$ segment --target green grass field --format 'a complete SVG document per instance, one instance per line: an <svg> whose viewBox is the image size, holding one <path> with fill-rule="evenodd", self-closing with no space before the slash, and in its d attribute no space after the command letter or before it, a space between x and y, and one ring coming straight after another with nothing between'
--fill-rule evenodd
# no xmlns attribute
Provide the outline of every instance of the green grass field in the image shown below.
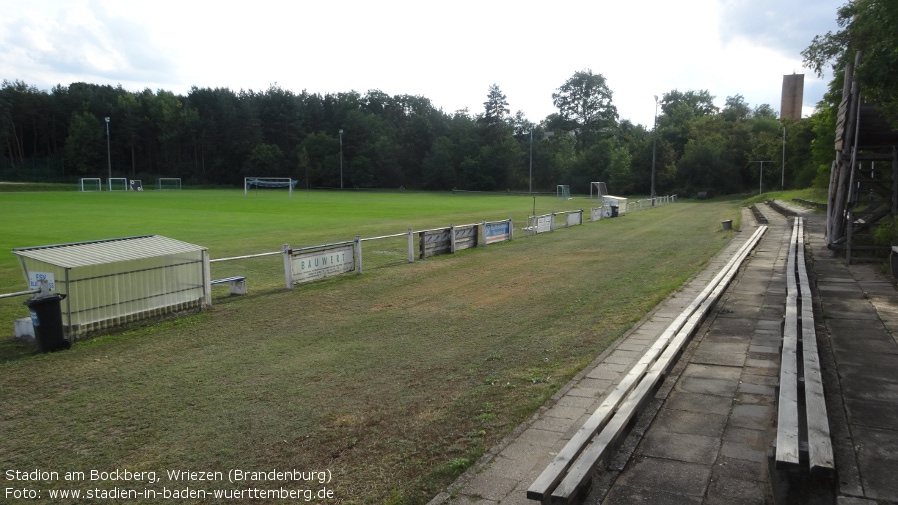
<svg viewBox="0 0 898 505"><path fill-rule="evenodd" d="M738 200L680 203L527 238L520 230L512 242L416 262L386 261L360 275L342 276L285 290L279 256L215 264L213 275L247 274L250 295L230 298L222 287L209 311L80 342L68 351L43 355L12 341L13 319L28 316L21 299L0 300L0 465L3 469L77 471L126 469L158 471L162 482L117 483L121 487L171 487L164 470L280 470L331 471L334 498L325 503L425 503L528 416L571 377L699 269L737 233L721 231L720 220L739 218ZM499 195L341 192L296 192L292 201L285 192L187 191L131 193L28 192L0 193L1 249L155 233L208 247L212 258L276 251L285 243L298 247L421 229L513 217L518 231L534 208L534 198ZM0 255L0 293L24 289L25 283L14 254ZM539 196L535 202L537 213L590 207L586 198L565 201ZM116 482L73 482L25 483L34 488L79 489L113 487ZM403 244L366 248L365 258L393 255ZM261 488L301 488L303 483L267 482ZM205 488L242 489L250 485L218 482Z"/></svg>

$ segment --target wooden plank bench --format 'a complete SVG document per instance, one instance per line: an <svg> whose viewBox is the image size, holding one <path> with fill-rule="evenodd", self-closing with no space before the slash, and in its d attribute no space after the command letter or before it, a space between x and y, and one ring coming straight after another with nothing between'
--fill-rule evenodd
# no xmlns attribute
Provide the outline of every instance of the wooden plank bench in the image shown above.
<svg viewBox="0 0 898 505"><path fill-rule="evenodd" d="M811 290L805 260L803 218L795 217L787 261L787 276L786 311L783 329L780 377L777 407L777 420L774 459L774 469L794 473L806 472L813 478L831 478L835 472L832 444L825 402L819 356L817 347Z"/></svg>
<svg viewBox="0 0 898 505"><path fill-rule="evenodd" d="M210 285L230 284L230 291L231 295L243 295L247 294L246 278L243 276L235 276L231 277L219 279L210 281Z"/></svg>
<svg viewBox="0 0 898 505"><path fill-rule="evenodd" d="M736 274L742 262L756 245L767 228L761 226L736 253L687 308L684 309L664 331L634 366L527 490L527 498L545 503L570 503L578 501L589 487L595 468L608 458L631 427L633 419L640 414L665 376L670 371L683 348Z"/></svg>

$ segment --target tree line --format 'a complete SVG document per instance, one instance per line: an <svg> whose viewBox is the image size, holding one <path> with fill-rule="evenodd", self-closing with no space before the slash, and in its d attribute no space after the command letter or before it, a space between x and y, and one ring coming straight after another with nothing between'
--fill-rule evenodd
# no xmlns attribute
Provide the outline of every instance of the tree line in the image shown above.
<svg viewBox="0 0 898 505"><path fill-rule="evenodd" d="M20 81L3 81L0 93L0 180L74 181L81 177L106 177L111 165L112 176L153 180L157 177L181 177L185 184L240 185L244 176L291 177L307 188L400 188L433 190L552 191L560 184L569 184L573 193L588 193L590 181L604 181L614 194L649 194L654 165L656 194L734 193L757 190L763 178L764 190L809 186L829 162L828 151L815 154L812 143L830 126L824 114L799 122L780 121L769 105L750 106L741 95L728 97L722 109L714 105L714 97L706 90L670 91L657 98L656 124L645 126L619 117L604 76L587 69L576 72L551 95L558 111L539 121L529 120L521 110L512 114L499 85L489 85L482 110L442 111L423 96L389 95L379 90L324 94L292 91L273 85L263 91L193 87L185 96L162 90L129 91L117 86L78 83L41 90Z"/></svg>

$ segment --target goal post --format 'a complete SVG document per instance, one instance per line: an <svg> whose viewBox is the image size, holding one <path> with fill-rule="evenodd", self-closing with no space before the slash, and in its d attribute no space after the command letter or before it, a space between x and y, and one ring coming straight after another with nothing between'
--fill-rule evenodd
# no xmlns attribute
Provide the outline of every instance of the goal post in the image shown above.
<svg viewBox="0 0 898 505"><path fill-rule="evenodd" d="M565 199L570 200L571 198L569 185L557 185L556 190L556 196L561 199Z"/></svg>
<svg viewBox="0 0 898 505"><path fill-rule="evenodd" d="M593 194L595 191L597 199L602 200L603 196L608 194L606 184L603 182L591 182L590 189L590 199L593 199Z"/></svg>
<svg viewBox="0 0 898 505"><path fill-rule="evenodd" d="M129 189L128 180L127 178L107 178L107 191L115 191L117 190L122 191L126 191Z"/></svg>
<svg viewBox="0 0 898 505"><path fill-rule="evenodd" d="M158 178L157 181L157 190L182 190L182 183L181 178Z"/></svg>
<svg viewBox="0 0 898 505"><path fill-rule="evenodd" d="M102 191L102 185L101 178L79 178L79 189L81 192L98 191Z"/></svg>
<svg viewBox="0 0 898 505"><path fill-rule="evenodd" d="M291 178L275 177L244 177L244 195L247 196L250 188L274 189L283 188L287 188L290 197L292 198L294 188L300 182Z"/></svg>

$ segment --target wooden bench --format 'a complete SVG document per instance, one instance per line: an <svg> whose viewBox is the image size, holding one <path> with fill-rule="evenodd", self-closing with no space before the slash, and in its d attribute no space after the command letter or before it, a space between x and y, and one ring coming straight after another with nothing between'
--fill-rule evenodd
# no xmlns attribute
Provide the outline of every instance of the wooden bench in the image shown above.
<svg viewBox="0 0 898 505"><path fill-rule="evenodd" d="M527 498L545 503L570 503L579 501L590 487L593 473L599 464L608 459L632 426L635 419L641 413L676 361L682 350L738 271L742 262L760 240L767 228L761 226L742 246L688 307L677 316L589 418L526 491Z"/></svg>
<svg viewBox="0 0 898 505"><path fill-rule="evenodd" d="M810 477L831 478L835 472L832 444L825 402L816 335L811 292L804 255L804 225L802 217L795 217L787 262L786 312L783 327L782 356L779 385L774 463L774 470L782 470L793 474L807 472Z"/></svg>
<svg viewBox="0 0 898 505"><path fill-rule="evenodd" d="M212 285L230 284L230 293L233 295L243 295L247 294L246 278L243 276L236 276L213 280L209 283Z"/></svg>

